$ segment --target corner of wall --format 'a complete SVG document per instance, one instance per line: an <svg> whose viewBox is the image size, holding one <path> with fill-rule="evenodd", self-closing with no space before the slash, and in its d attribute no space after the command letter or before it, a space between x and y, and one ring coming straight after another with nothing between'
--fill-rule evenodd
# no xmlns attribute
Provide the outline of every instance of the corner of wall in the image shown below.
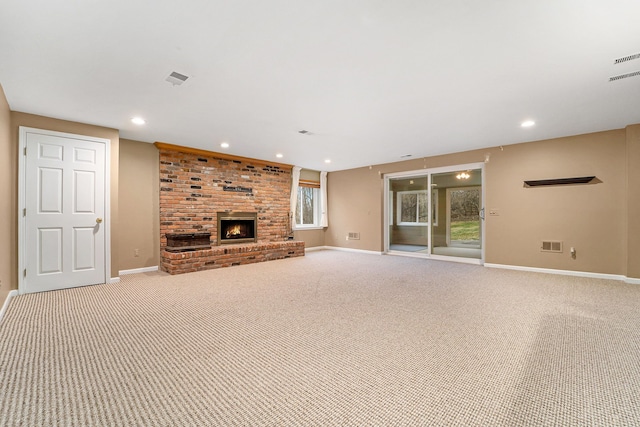
<svg viewBox="0 0 640 427"><path fill-rule="evenodd" d="M4 236L0 243L0 301L5 301L11 290L17 289L17 244L15 226L17 219L17 207L14 203L17 198L17 149L12 141L11 132L11 115L10 108L3 89L0 83L0 235Z"/></svg>
<svg viewBox="0 0 640 427"><path fill-rule="evenodd" d="M630 278L640 278L640 170L638 166L640 163L640 124L626 126L627 182L627 270L626 276Z"/></svg>

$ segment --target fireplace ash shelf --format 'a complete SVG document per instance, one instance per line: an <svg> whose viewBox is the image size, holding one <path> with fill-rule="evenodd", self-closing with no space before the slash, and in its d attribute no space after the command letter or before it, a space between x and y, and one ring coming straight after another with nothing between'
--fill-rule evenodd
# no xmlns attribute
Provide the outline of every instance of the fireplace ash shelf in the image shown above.
<svg viewBox="0 0 640 427"><path fill-rule="evenodd" d="M198 233L174 233L166 234L167 242L165 249L170 252L184 252L197 250L210 249L211 245L210 239L211 233L207 232L200 232Z"/></svg>

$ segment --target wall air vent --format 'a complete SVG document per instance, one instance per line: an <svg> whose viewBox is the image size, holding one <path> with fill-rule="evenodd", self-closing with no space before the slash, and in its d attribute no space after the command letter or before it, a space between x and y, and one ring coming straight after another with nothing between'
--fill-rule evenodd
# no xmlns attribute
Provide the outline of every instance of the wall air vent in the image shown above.
<svg viewBox="0 0 640 427"><path fill-rule="evenodd" d="M542 241L541 248L540 248L542 252L547 252L562 253L563 251L563 242L561 241Z"/></svg>
<svg viewBox="0 0 640 427"><path fill-rule="evenodd" d="M609 78L609 82L611 82L627 78L633 77L640 76L640 71L636 71L628 73L627 73L615 76Z"/></svg>
<svg viewBox="0 0 640 427"><path fill-rule="evenodd" d="M614 65L626 62L637 59L640 59L640 53L636 53L638 54L629 55L624 57L618 58L614 60Z"/></svg>
<svg viewBox="0 0 640 427"><path fill-rule="evenodd" d="M180 73L173 71L165 80L173 84L174 86L183 84L189 77Z"/></svg>
<svg viewBox="0 0 640 427"><path fill-rule="evenodd" d="M347 239L348 240L360 240L360 233L358 232L348 232Z"/></svg>

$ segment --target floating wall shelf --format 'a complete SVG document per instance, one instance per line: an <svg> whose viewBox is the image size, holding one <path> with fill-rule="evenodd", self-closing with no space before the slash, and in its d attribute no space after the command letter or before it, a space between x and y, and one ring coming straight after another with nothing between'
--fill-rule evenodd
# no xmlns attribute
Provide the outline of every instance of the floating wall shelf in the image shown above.
<svg viewBox="0 0 640 427"><path fill-rule="evenodd" d="M563 178L558 179L532 180L524 181L525 187L550 186L564 185L587 184L591 183L596 177L594 176L589 176L585 177Z"/></svg>

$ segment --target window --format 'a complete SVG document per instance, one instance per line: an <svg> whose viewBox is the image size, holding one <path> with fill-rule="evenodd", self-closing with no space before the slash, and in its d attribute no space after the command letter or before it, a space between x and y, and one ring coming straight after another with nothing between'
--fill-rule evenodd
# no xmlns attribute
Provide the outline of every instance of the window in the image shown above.
<svg viewBox="0 0 640 427"><path fill-rule="evenodd" d="M320 195L319 188L302 185L298 187L298 193L295 216L296 218L296 228L313 227L319 227L320 211L319 207L320 203Z"/></svg>
<svg viewBox="0 0 640 427"><path fill-rule="evenodd" d="M426 190L420 190L418 191L403 191L397 192L397 225L429 225L428 200L428 194ZM432 196L433 212L432 216L435 226L437 226L437 190L433 190Z"/></svg>

